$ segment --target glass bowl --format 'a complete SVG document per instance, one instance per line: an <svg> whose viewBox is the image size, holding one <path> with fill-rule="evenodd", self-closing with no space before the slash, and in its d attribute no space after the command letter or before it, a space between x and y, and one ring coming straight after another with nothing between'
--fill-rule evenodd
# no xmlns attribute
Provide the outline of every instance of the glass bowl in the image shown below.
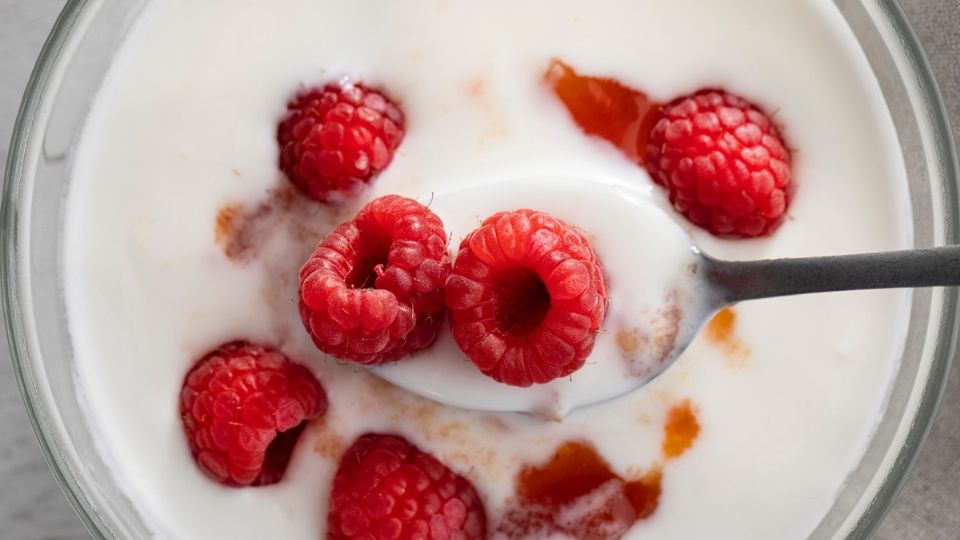
<svg viewBox="0 0 960 540"><path fill-rule="evenodd" d="M147 0L72 0L67 4L44 47L27 88L13 136L2 201L2 285L4 319L22 395L41 444L55 476L91 533L98 538L149 538L147 526L117 484L95 445L83 416L74 383L72 346L68 331L62 285L62 223L72 158L90 103L126 30ZM857 37L879 81L894 121L908 172L915 247L958 243L960 232L957 161L942 100L925 57L899 5L894 0L836 0L840 10ZM849 476L834 504L810 538L866 538L876 528L902 485L935 416L958 337L957 289L926 289L913 294L906 348L887 408L861 462Z"/></svg>

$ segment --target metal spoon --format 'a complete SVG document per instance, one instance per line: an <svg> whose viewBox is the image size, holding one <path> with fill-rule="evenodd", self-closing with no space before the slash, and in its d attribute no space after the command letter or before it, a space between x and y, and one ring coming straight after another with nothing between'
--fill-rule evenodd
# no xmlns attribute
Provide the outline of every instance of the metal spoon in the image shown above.
<svg viewBox="0 0 960 540"><path fill-rule="evenodd" d="M452 247L484 217L500 210L525 207L545 211L585 230L609 273L611 302L604 325L586 365L570 377L527 388L509 387L484 376L467 360L446 331L433 347L408 359L377 368L374 373L399 386L445 404L477 410L527 412L558 419L574 409L609 400L638 389L669 367L691 342L701 327L720 309L745 300L832 291L960 285L960 246L843 256L745 261L723 261L704 254L650 192L614 180L598 181L554 178L518 180L482 185L435 196L432 206L453 236Z"/></svg>

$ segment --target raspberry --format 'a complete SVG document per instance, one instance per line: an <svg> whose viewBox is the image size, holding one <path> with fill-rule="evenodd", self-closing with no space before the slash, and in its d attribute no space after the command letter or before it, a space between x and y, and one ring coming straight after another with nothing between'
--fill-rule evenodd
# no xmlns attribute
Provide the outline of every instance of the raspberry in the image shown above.
<svg viewBox="0 0 960 540"><path fill-rule="evenodd" d="M321 88L312 88L301 93L287 104L288 113L278 126L277 137L280 148L279 166L292 182L314 200L335 204L356 195L372 179L389 164L404 135L402 112L383 93L358 84L329 84Z"/></svg>
<svg viewBox="0 0 960 540"><path fill-rule="evenodd" d="M357 439L344 455L334 478L330 502L327 538L331 540L352 539L367 539L480 540L486 537L486 516L477 492L470 482L452 471L435 458L425 453L402 438L390 435L366 434Z"/></svg>
<svg viewBox="0 0 960 540"><path fill-rule="evenodd" d="M321 241L300 271L300 315L319 350L342 359L364 364L377 364L403 357L432 344L442 325L445 310L442 286L450 269L446 233L438 216L416 201L391 194L375 200L362 209L353 221L342 224Z"/></svg>
<svg viewBox="0 0 960 540"><path fill-rule="evenodd" d="M325 391L308 369L274 350L258 345L238 341L225 344L201 358L186 376L180 394L180 413L192 455L200 468L220 483L233 486L266 485L280 482L297 440L308 420L321 416L328 406Z"/></svg>
<svg viewBox="0 0 960 540"><path fill-rule="evenodd" d="M524 387L566 376L580 368L591 351L606 309L606 285L599 260L584 235L573 227L544 213L525 209L495 214L488 218L462 241L452 272L446 283L446 302L451 314L453 336L461 349L482 372L500 382Z"/></svg>
<svg viewBox="0 0 960 540"><path fill-rule="evenodd" d="M647 146L647 166L654 180L668 189L671 203L692 222L718 236L735 237L753 237L770 235L781 223L793 192L790 156L778 129L767 115L748 101L727 92L716 90L702 90L692 95L679 98L664 107L661 117L653 127Z"/></svg>

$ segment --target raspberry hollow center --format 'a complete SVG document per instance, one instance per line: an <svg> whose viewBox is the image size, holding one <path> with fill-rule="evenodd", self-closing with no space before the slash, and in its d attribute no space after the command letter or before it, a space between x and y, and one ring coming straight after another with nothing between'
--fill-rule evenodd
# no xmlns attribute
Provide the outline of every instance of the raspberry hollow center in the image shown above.
<svg viewBox="0 0 960 540"><path fill-rule="evenodd" d="M378 276L377 271L385 267L388 261L388 247L385 245L371 245L362 253L354 267L348 275L345 280L348 287L355 289L371 289L375 288L375 282Z"/></svg>
<svg viewBox="0 0 960 540"><path fill-rule="evenodd" d="M279 432L266 449L263 468L254 485L269 485L279 482L282 478L293 453L295 446L306 426L306 422L304 421L291 429L283 432Z"/></svg>
<svg viewBox="0 0 960 540"><path fill-rule="evenodd" d="M529 269L521 267L504 272L498 277L493 289L494 297L494 315L497 326L504 334L521 337L530 334L542 324L551 306L551 299L546 284L536 273Z"/></svg>

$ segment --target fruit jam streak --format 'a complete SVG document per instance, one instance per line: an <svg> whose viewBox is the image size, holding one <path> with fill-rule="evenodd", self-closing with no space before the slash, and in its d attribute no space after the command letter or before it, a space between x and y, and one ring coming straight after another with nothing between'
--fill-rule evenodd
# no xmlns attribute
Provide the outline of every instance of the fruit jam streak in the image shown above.
<svg viewBox="0 0 960 540"><path fill-rule="evenodd" d="M548 537L553 534L562 534L582 540L608 540L622 537L635 523L653 514L657 508L661 491L661 472L658 467L639 479L628 481L616 474L591 444L581 441L570 441L561 445L545 464L525 467L517 477L518 506L507 513L498 531L510 538Z"/></svg>
<svg viewBox="0 0 960 540"><path fill-rule="evenodd" d="M517 501L506 514L497 531L508 538L533 538L561 534L581 540L616 540L623 536L637 523L652 516L657 510L662 489L663 465L658 463L642 476L629 480L618 475L592 445L584 441L575 440L562 443L548 461L539 465L530 465L521 470L516 479ZM675 460L692 447L701 430L695 409L688 399L671 407L667 414L662 445L663 461Z"/></svg>
<svg viewBox="0 0 960 540"><path fill-rule="evenodd" d="M669 409L664 429L664 437L662 445L662 451L665 459L675 459L691 448L700 432L700 426L694 408L688 399Z"/></svg>
<svg viewBox="0 0 960 540"><path fill-rule="evenodd" d="M600 137L612 143L636 163L644 166L647 141L652 128L659 118L661 105L650 100L646 94L627 87L612 79L586 76L579 74L572 67L559 60L553 59L543 78L565 106L575 121L586 134Z"/></svg>
<svg viewBox="0 0 960 540"><path fill-rule="evenodd" d="M709 342L718 347L725 354L727 363L732 366L742 365L749 357L750 349L736 337L737 313L731 308L725 308L714 315L705 327L704 336Z"/></svg>

